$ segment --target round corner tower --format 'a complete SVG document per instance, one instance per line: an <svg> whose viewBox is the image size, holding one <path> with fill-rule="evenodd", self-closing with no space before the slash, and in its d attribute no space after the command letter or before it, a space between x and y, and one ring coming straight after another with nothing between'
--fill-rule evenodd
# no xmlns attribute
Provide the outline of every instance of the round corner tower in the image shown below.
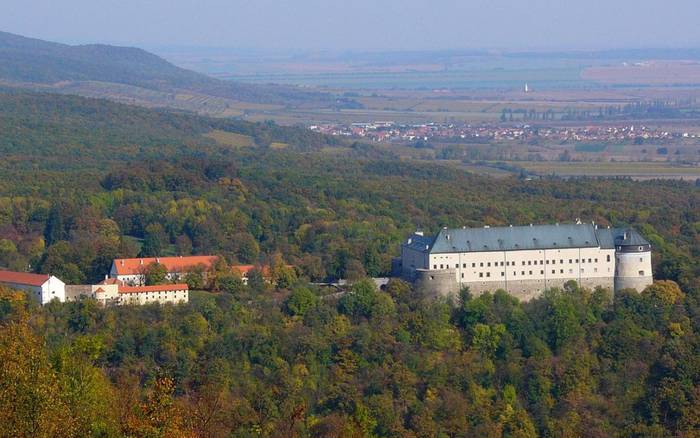
<svg viewBox="0 0 700 438"><path fill-rule="evenodd" d="M616 261L614 287L616 292L625 289L634 289L640 292L645 288L653 283L651 259L651 244L633 229L627 229L615 238L615 255Z"/></svg>

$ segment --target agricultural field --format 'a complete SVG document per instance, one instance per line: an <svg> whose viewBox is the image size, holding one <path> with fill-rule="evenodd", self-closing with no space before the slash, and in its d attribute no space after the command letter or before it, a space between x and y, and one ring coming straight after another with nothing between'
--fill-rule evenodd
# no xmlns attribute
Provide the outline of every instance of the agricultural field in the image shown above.
<svg viewBox="0 0 700 438"><path fill-rule="evenodd" d="M551 175L566 177L577 177L581 176L596 177L629 177L637 180L660 179L678 179L691 180L700 179L700 165L681 165L665 162L553 162L507 162L510 166L520 167L531 173L542 176Z"/></svg>

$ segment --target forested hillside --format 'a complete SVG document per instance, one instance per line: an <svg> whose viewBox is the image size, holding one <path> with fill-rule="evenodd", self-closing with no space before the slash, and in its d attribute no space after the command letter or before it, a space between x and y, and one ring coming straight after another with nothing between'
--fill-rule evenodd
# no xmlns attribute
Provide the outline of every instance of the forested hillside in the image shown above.
<svg viewBox="0 0 700 438"><path fill-rule="evenodd" d="M64 81L84 82L89 81L118 84L125 84L152 90L171 92L182 90L241 101L287 104L309 100L332 100L329 96L299 89L291 86L257 85L218 80L201 74L180 68L153 54L141 49L97 44L73 46L24 37L0 31L0 80L32 84L52 84Z"/></svg>
<svg viewBox="0 0 700 438"><path fill-rule="evenodd" d="M494 179L428 163L401 162L364 145L347 145L343 154L323 148L334 140L299 129L210 119L68 96L7 92L0 95L0 267L53 273L71 284L102 279L113 258L146 255L218 254L235 263L295 264L297 276L273 283L219 284L209 292L194 292L190 305L99 308L93 301L37 307L6 288L0 292L0 404L17 408L0 410L0 435L38 436L484 436L691 436L700 426L700 306L700 188L688 182L575 179ZM500 292L476 298L466 292L453 303L427 301L403 282L394 281L382 292L362 277L387 274L401 240L418 226L431 233L441 227L566 222L579 218L613 226L633 225L652 242L655 278L667 280L641 293L580 290L573 284L524 305ZM343 277L358 280L349 294L331 297L308 282ZM224 146L203 135L213 130L250 135L255 145L243 148Z"/></svg>

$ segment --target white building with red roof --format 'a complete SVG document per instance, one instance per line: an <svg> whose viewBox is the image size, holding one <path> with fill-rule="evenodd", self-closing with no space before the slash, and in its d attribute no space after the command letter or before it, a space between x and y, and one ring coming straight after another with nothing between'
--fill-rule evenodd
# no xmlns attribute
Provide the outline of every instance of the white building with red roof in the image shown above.
<svg viewBox="0 0 700 438"><path fill-rule="evenodd" d="M91 298L105 306L109 306L131 304L137 305L157 303L161 304L170 303L174 304L187 303L189 299L189 292L187 284L167 284L147 286L130 286L117 279L108 278L95 285L88 285L66 286L68 298L68 301L76 301L85 298Z"/></svg>
<svg viewBox="0 0 700 438"><path fill-rule="evenodd" d="M132 304L139 305L157 303L161 304L170 303L174 304L187 303L189 294L188 285L183 283L179 284L169 284L146 286L118 286L119 304Z"/></svg>
<svg viewBox="0 0 700 438"><path fill-rule="evenodd" d="M182 280L185 274L190 270L200 267L206 272L210 270L218 260L218 256L180 256L178 257L163 257L141 258L115 259L110 270L110 278L117 279L128 285L140 286L145 284L145 273L148 266L154 263L162 265L166 268L167 272L166 278L171 281L177 281Z"/></svg>
<svg viewBox="0 0 700 438"><path fill-rule="evenodd" d="M54 299L58 299L61 303L65 301L65 283L56 277L46 274L38 274L0 270L0 284L13 288L26 291L33 298L43 305L48 303Z"/></svg>

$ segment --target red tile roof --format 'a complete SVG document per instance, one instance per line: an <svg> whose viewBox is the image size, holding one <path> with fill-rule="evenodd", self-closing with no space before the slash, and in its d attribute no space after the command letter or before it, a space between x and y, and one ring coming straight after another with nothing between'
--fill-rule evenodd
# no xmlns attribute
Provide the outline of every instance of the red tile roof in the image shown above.
<svg viewBox="0 0 700 438"><path fill-rule="evenodd" d="M165 284L163 285L141 286L119 286L118 290L120 294L121 293L136 293L159 292L178 291L183 290L188 291L188 284Z"/></svg>
<svg viewBox="0 0 700 438"><path fill-rule="evenodd" d="M124 282L115 278L107 278L97 284L100 285L122 285L125 283Z"/></svg>
<svg viewBox="0 0 700 438"><path fill-rule="evenodd" d="M232 265L231 268L238 271L243 276L248 276L249 273L254 270L260 270L264 276L270 276L270 266L241 265Z"/></svg>
<svg viewBox="0 0 700 438"><path fill-rule="evenodd" d="M218 258L217 256L188 256L186 257L166 257L119 259L114 259L114 266L118 275L134 275L141 274L145 268L152 263L158 263L166 267L168 272L183 272L193 267L200 265L204 265L207 270L214 265Z"/></svg>
<svg viewBox="0 0 700 438"><path fill-rule="evenodd" d="M21 272L8 271L4 271L0 270L0 282L34 286L41 286L51 277L46 274L36 274Z"/></svg>

